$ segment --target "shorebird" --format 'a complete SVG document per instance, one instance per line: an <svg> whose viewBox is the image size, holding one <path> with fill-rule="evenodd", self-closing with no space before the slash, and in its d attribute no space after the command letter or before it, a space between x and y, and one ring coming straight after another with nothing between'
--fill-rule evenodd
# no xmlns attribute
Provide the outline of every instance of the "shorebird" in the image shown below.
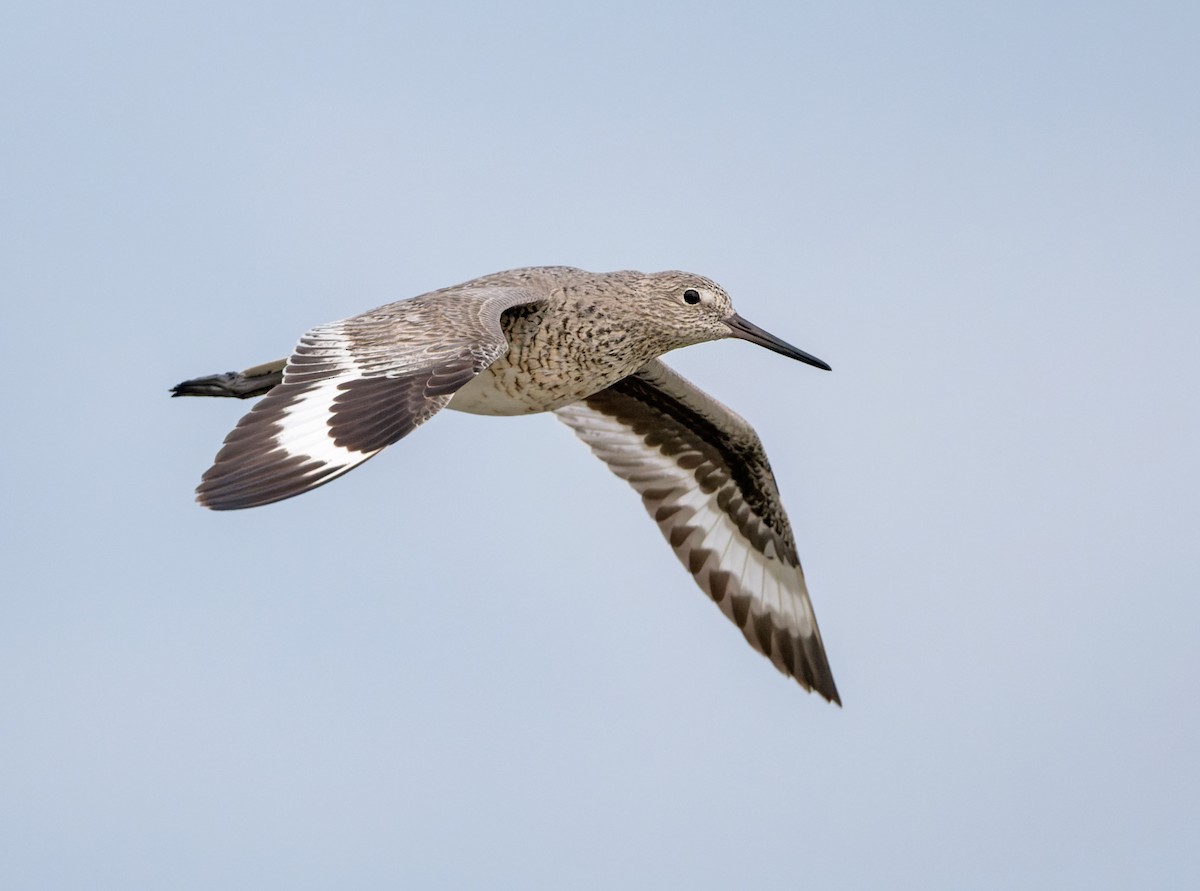
<svg viewBox="0 0 1200 891"><path fill-rule="evenodd" d="M521 415L551 411L642 496L644 505L699 586L740 629L748 642L800 685L840 705L787 517L761 441L748 423L666 366L658 357L673 349L725 338L742 339L827 371L829 365L741 318L722 287L704 276L678 271L592 273L569 267L534 267L496 273L314 328L302 336L291 357L245 370L187 380L172 389L173 396L265 397L235 425L197 489L198 503L216 510L255 507L298 495L339 477L412 431L444 407L482 415Z"/></svg>

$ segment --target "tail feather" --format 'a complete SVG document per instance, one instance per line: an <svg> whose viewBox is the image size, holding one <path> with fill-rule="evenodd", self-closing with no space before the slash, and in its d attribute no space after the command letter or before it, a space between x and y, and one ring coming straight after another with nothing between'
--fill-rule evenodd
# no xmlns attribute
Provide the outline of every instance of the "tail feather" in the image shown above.
<svg viewBox="0 0 1200 891"><path fill-rule="evenodd" d="M284 368L288 360L278 360L238 372L210 375L184 381L171 389L172 397L187 396L231 397L245 399L264 395L282 382Z"/></svg>

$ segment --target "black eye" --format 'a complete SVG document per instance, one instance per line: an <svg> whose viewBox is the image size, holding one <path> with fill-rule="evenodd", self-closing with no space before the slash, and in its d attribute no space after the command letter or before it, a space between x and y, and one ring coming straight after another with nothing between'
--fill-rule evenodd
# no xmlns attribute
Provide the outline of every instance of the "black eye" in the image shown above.
<svg viewBox="0 0 1200 891"><path fill-rule="evenodd" d="M701 299L699 292L697 290L688 288L690 289L685 290L683 294L683 298L686 303L692 305L698 304Z"/></svg>

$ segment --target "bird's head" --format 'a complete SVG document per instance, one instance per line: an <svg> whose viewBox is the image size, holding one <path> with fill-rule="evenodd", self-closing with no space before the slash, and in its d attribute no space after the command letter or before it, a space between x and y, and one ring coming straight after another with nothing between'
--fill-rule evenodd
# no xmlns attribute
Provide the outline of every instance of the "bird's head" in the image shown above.
<svg viewBox="0 0 1200 891"><path fill-rule="evenodd" d="M670 349L726 338L742 339L822 369L830 371L830 366L821 360L773 335L737 314L726 291L711 279L691 273L671 271L648 274L644 277L642 288L654 302L653 324L660 327L664 335L674 341Z"/></svg>

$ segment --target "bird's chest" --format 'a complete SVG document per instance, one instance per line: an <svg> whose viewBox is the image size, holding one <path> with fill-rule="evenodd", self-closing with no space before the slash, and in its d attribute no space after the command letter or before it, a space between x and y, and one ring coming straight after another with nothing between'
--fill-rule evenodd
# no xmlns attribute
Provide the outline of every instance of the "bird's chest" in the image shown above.
<svg viewBox="0 0 1200 891"><path fill-rule="evenodd" d="M638 338L602 317L575 314L557 316L542 310L532 310L504 318L504 327L509 343L508 351L455 394L447 407L461 411L487 415L521 415L549 411L580 400L629 375L658 354Z"/></svg>

